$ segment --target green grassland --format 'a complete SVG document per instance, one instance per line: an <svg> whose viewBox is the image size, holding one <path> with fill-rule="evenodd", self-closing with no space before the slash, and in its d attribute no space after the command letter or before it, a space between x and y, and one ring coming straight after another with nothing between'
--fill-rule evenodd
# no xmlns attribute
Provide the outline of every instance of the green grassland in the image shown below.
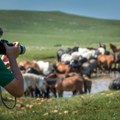
<svg viewBox="0 0 120 120"><path fill-rule="evenodd" d="M60 48L72 47L76 46L85 47L97 47L98 43L102 42L106 44L108 49L109 49L109 43L120 44L120 21L118 20L109 20L90 18L82 16L78 16L64 13L58 11L50 12L25 11L7 11L3 10L5 11L0 11L0 26L3 28L4 32L3 38L7 39L11 42L16 40L20 42L26 46L27 50L26 54L19 57L19 60L24 59L29 59L33 60L34 59L36 60L50 58L54 58L56 54L56 50Z"/></svg>
<svg viewBox="0 0 120 120"><path fill-rule="evenodd" d="M120 91L105 91L107 92L102 92L94 94L86 95L75 96L70 98L52 98L48 99L36 98L38 99L28 97L24 97L17 99L17 104L15 108L10 110L0 105L0 119L3 120L119 120L120 118L120 113L119 115L120 109Z"/></svg>
<svg viewBox="0 0 120 120"><path fill-rule="evenodd" d="M57 49L77 46L84 47L97 47L99 42L103 42L107 45L107 49L109 49L109 43L112 43L116 45L120 45L120 20L110 20L90 18L82 16L78 16L64 13L58 11L50 12L25 11L5 11L0 10L0 27L2 27L4 31L4 34L2 38L9 40L10 42L15 41L19 41L20 43L25 45L27 50L25 54L20 56L17 60L37 60L41 59L48 60L55 59ZM61 98L57 99L53 98L48 99L44 99L24 97L18 98L16 107L14 109L10 110L4 107L0 100L0 120L59 120L120 120L120 91L108 91L95 94L85 95L81 95L69 98Z"/></svg>

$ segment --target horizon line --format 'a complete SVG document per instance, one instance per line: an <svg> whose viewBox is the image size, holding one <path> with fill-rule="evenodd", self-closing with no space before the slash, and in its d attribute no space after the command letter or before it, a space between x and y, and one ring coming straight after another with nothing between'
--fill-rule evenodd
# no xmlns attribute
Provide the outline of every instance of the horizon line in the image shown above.
<svg viewBox="0 0 120 120"><path fill-rule="evenodd" d="M110 18L97 17L93 16L86 15L82 15L75 13L71 12L67 12L60 10L38 10L24 9L0 9L0 11L26 11L30 12L28 11L39 12L59 12L67 14L72 15L83 17L91 18L96 19L109 20L111 20L120 21L120 19Z"/></svg>

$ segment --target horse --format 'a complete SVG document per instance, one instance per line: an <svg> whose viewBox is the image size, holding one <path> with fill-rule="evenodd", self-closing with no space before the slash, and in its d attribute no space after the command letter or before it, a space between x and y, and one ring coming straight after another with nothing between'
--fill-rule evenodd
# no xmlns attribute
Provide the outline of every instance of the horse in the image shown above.
<svg viewBox="0 0 120 120"><path fill-rule="evenodd" d="M81 93L87 93L89 92L90 94L91 90L92 83L91 79L86 76L84 76L84 77L79 74L75 72L71 72L66 74L62 74L54 72L54 73L49 74L45 79L46 79L47 83L47 89L48 87L47 92L49 97L49 94L50 90L49 92L50 88L56 98L57 96L56 92L58 92L59 97L63 97L63 92L66 91L70 91L74 94L72 95L76 95L77 93L81 94L79 93L83 94Z"/></svg>
<svg viewBox="0 0 120 120"><path fill-rule="evenodd" d="M101 47L105 49L106 51L106 45L100 42L99 43L99 47Z"/></svg>
<svg viewBox="0 0 120 120"><path fill-rule="evenodd" d="M115 62L114 69L114 73L116 71L120 71L120 53L115 53L117 54L113 53L115 57L114 64Z"/></svg>
<svg viewBox="0 0 120 120"><path fill-rule="evenodd" d="M57 64L54 64L54 72L49 73L51 74L46 75L45 79L47 84L47 95L49 98L49 91L51 90L55 97L57 97L56 92L56 90L55 85L58 79L65 78L69 72L71 72L72 69L70 65L66 65L66 64L62 62L58 62Z"/></svg>
<svg viewBox="0 0 120 120"><path fill-rule="evenodd" d="M61 58L61 62L63 62L67 64L67 63L71 63L69 62L73 59L72 58L71 54L67 53L66 53L62 55Z"/></svg>
<svg viewBox="0 0 120 120"><path fill-rule="evenodd" d="M114 90L120 90L120 77L118 78L117 78L113 80L112 81L109 85L109 89Z"/></svg>
<svg viewBox="0 0 120 120"><path fill-rule="evenodd" d="M76 46L72 48L67 48L66 50L60 49L57 50L57 61L59 62L63 61L66 62L66 61L69 62L70 57L71 59L70 54L71 54L76 51L78 51L78 48L80 48ZM64 56L64 54L65 54L65 55ZM63 55L63 56L62 57L62 55ZM68 60L69 61L67 61L67 60Z"/></svg>
<svg viewBox="0 0 120 120"><path fill-rule="evenodd" d="M58 49L57 53L56 57L57 55L57 61L60 62L61 60L61 56L66 52L62 49Z"/></svg>
<svg viewBox="0 0 120 120"><path fill-rule="evenodd" d="M37 66L38 64L40 71L44 74L42 75L47 75L54 71L54 64L46 61L39 60L38 62L37 60Z"/></svg>
<svg viewBox="0 0 120 120"><path fill-rule="evenodd" d="M120 50L120 45L118 46L116 46L111 43L109 45L113 52L114 53L119 52Z"/></svg>
<svg viewBox="0 0 120 120"><path fill-rule="evenodd" d="M80 74L75 72L71 72L67 74L68 75L62 76L60 75L60 77L65 78L65 77L68 78L66 77L79 76L83 81L84 85L84 89L83 93L86 93L84 94L89 93L91 92L92 82L91 78L84 74L83 76ZM73 94L74 96L76 93L76 91L74 91ZM58 75L58 76L59 76L59 75Z"/></svg>
<svg viewBox="0 0 120 120"><path fill-rule="evenodd" d="M91 79L92 73L97 72L98 63L96 59L91 59L87 61L82 64L80 68L80 73L83 77L84 75Z"/></svg>
<svg viewBox="0 0 120 120"><path fill-rule="evenodd" d="M55 85L56 91L58 92L58 96L61 97L63 97L63 92L66 91L70 91L74 94L72 95L76 95L76 93L83 94L84 92L83 93L84 83L83 78L78 74L74 74L70 76L69 75L64 78L60 78L59 81L58 79Z"/></svg>
<svg viewBox="0 0 120 120"><path fill-rule="evenodd" d="M91 77L90 79L87 75L84 75L82 76L84 80L84 92L85 94L90 93L91 93L92 83Z"/></svg>
<svg viewBox="0 0 120 120"><path fill-rule="evenodd" d="M98 61L99 66L101 66L100 69L102 70L106 70L106 69L110 72L112 69L112 65L115 61L115 57L114 54L107 55L103 54L100 54L97 59Z"/></svg>
<svg viewBox="0 0 120 120"><path fill-rule="evenodd" d="M74 71L73 67L68 64L66 64L63 62L59 62L54 65L54 69L56 72L66 74L72 71Z"/></svg>
<svg viewBox="0 0 120 120"><path fill-rule="evenodd" d="M41 96L44 97L46 96L46 83L44 79L44 76L37 75L29 73L25 73L24 75L23 73L24 85L24 92L25 96L38 97L38 96L41 97Z"/></svg>
<svg viewBox="0 0 120 120"><path fill-rule="evenodd" d="M46 84L47 94L47 98L51 97L49 95L50 91L50 89L53 94L56 99L57 97L55 85L58 79L59 79L56 73L54 72L55 73L51 73L46 76L45 77Z"/></svg>
<svg viewBox="0 0 120 120"><path fill-rule="evenodd" d="M30 73L38 75L42 75L44 74L40 71L39 71L32 67L30 67L26 69L25 72L26 73Z"/></svg>
<svg viewBox="0 0 120 120"><path fill-rule="evenodd" d="M21 71L25 71L29 68L32 68L38 71L40 71L38 64L34 61L30 61L26 60L28 61L23 60L25 61L20 61L18 64L19 67Z"/></svg>
<svg viewBox="0 0 120 120"><path fill-rule="evenodd" d="M92 72L90 73L96 73L97 75L97 69L99 68L98 61L96 58L92 58L87 62L89 62L91 66L91 70Z"/></svg>

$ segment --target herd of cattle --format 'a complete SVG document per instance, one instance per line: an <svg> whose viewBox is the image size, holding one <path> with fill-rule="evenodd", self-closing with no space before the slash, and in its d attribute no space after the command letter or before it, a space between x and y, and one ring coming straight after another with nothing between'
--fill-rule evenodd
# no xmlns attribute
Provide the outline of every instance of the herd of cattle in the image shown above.
<svg viewBox="0 0 120 120"><path fill-rule="evenodd" d="M76 47L64 49L59 49L56 54L56 56L57 62L55 63L43 61L42 60L36 61L20 61L19 63L19 67L23 75L24 81L24 92L25 96L40 97L45 97L49 98L51 92L53 93L54 97L63 97L63 92L66 91L70 91L74 94L72 95L80 94L89 93L91 92L92 82L92 76L97 74L99 73L106 72L108 73L112 71L117 72L115 71L120 71L120 55L119 50L120 52L120 46L116 46L112 44L110 44L111 52L106 49L106 45L100 43L98 47L96 48L84 48ZM120 78L118 78L114 80L113 81L108 88L112 89L120 89Z"/></svg>

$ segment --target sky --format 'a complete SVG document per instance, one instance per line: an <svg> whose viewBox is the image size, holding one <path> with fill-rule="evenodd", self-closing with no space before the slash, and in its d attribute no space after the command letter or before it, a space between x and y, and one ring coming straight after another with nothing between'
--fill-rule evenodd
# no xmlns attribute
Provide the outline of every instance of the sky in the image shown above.
<svg viewBox="0 0 120 120"><path fill-rule="evenodd" d="M120 0L0 0L0 10L6 9L9 10L27 10L44 11L60 11L72 14L97 18L109 19L113 19L120 20L120 12L119 14L120 8Z"/></svg>

